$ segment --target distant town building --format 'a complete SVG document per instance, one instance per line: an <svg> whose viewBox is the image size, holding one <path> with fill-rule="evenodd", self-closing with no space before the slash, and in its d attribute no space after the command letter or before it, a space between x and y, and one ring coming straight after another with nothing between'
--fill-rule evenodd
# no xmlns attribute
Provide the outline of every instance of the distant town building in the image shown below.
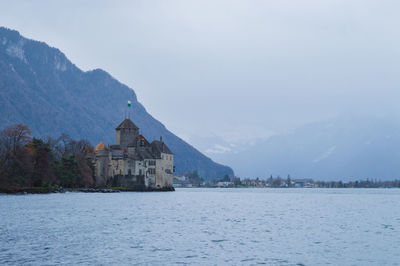
<svg viewBox="0 0 400 266"><path fill-rule="evenodd" d="M231 182L235 183L233 184L236 185L241 185L241 181L239 177L233 177L232 179L231 177Z"/></svg>
<svg viewBox="0 0 400 266"><path fill-rule="evenodd" d="M189 178L184 175L180 176L175 176L174 178L180 181L184 181L183 182L188 180Z"/></svg>
<svg viewBox="0 0 400 266"><path fill-rule="evenodd" d="M293 180L295 187L309 187L314 186L313 181L312 179L296 179L294 180Z"/></svg>
<svg viewBox="0 0 400 266"><path fill-rule="evenodd" d="M111 186L116 187L120 186L141 189L139 190L154 189L166 189L173 188L173 175L174 155L162 140L156 140L151 143L148 142L145 137L139 134L139 128L129 119L125 119L116 129L116 144L107 146L102 141L96 146L94 160L96 185L101 187L106 186Z"/></svg>
<svg viewBox="0 0 400 266"><path fill-rule="evenodd" d="M217 183L217 187L227 187L234 186L234 183L233 182L221 181Z"/></svg>

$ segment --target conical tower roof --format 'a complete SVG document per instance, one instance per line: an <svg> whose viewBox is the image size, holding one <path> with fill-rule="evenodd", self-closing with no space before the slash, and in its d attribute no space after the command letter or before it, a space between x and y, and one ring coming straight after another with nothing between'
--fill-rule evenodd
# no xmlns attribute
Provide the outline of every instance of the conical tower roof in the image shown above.
<svg viewBox="0 0 400 266"><path fill-rule="evenodd" d="M106 146L102 140L95 148L95 151L105 151L107 149Z"/></svg>
<svg viewBox="0 0 400 266"><path fill-rule="evenodd" d="M131 120L127 118L127 119L124 120L116 129L116 130L125 129L139 129Z"/></svg>

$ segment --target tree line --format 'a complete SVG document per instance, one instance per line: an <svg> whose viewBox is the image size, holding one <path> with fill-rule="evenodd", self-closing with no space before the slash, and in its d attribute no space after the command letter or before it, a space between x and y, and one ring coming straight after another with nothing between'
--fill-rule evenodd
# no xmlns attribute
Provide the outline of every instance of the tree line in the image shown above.
<svg viewBox="0 0 400 266"><path fill-rule="evenodd" d="M320 181L314 182L319 186L317 187L330 188L384 188L395 187L400 188L400 180L394 179L396 180L384 181L380 181L369 179L365 179L367 180L361 180L345 182L339 181Z"/></svg>
<svg viewBox="0 0 400 266"><path fill-rule="evenodd" d="M0 188L27 187L60 187L68 188L89 187L94 185L92 158L93 158L94 151L88 140L83 139L79 140L73 140L68 135L64 134L57 138L49 137L45 139L34 138L29 127L23 124L17 124L0 131Z"/></svg>

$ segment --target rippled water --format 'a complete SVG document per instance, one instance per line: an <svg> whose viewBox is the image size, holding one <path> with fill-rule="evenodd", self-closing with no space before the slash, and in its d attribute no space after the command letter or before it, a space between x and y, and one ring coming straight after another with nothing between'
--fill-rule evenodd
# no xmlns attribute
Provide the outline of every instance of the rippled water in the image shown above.
<svg viewBox="0 0 400 266"><path fill-rule="evenodd" d="M394 189L206 189L179 189L175 192L157 193L132 193L96 194L74 193L39 195L0 196L0 264L24 265L83 264L107 265L112 264L149 264L154 265L177 264L199 264L204 265L219 264L316 265L324 264L341 265L400 265L400 190Z"/></svg>

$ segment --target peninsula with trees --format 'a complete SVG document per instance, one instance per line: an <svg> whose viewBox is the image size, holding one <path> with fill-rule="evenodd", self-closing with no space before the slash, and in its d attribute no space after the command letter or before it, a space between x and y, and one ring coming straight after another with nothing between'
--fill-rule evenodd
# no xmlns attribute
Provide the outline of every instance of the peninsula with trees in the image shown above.
<svg viewBox="0 0 400 266"><path fill-rule="evenodd" d="M87 192L96 191L170 191L174 190L172 183L173 177L173 154L162 140L149 143L146 138L139 134L139 128L129 119L125 119L116 129L116 144L107 146L101 141L94 149L87 139L73 140L68 135L63 134L57 138L49 137L42 139L32 137L31 131L27 125L17 124L0 131L0 192L9 193L27 192L34 193L61 192L66 189L83 191Z"/></svg>

